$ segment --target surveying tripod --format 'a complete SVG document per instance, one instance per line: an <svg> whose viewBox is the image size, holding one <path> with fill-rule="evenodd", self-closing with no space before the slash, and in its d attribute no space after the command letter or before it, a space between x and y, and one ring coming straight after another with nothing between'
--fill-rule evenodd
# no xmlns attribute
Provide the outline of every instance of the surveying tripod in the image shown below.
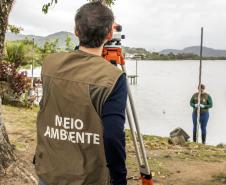
<svg viewBox="0 0 226 185"><path fill-rule="evenodd" d="M142 185L153 185L152 175L149 166L147 159L146 153L142 136L140 132L140 129L136 112L132 95L128 81L128 79L126 79L127 86L128 92L128 99L126 109L126 113L129 125L131 132L134 145L137 158L139 166L142 183ZM122 70L122 71L126 73L125 61L123 56L122 54L122 50L120 41L125 37L123 36L121 37L120 33L122 29L123 28L119 25L114 25L113 28L116 33L115 37L113 34L113 39L106 44L103 49L102 56L108 61L115 65L120 65ZM134 127L135 124L135 129Z"/></svg>

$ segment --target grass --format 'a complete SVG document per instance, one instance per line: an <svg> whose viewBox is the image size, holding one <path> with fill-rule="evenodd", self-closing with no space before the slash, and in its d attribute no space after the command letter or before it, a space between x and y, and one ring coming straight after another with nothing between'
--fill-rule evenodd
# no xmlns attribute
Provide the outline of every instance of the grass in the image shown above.
<svg viewBox="0 0 226 185"><path fill-rule="evenodd" d="M221 172L223 173L220 173L216 175L213 176L214 179L218 181L226 183L226 172Z"/></svg>
<svg viewBox="0 0 226 185"><path fill-rule="evenodd" d="M211 146L188 142L185 146L173 146L168 143L168 138L164 137L152 136L144 135L144 142L145 146L148 156L152 156L148 160L148 161L152 169L153 174L160 177L163 176L167 176L169 173L165 166L165 162L171 160L192 160L210 162L217 162L226 161L226 147L220 147ZM3 110L3 119L10 137L11 143L15 145L16 149L25 152L30 143L34 143L36 139L36 119L38 110L37 106L32 109L12 107L12 106L2 106ZM130 131L126 129L127 165L128 167L133 173L138 175L139 170L133 143ZM220 174L214 178L224 179L226 175L224 174ZM156 151L158 155L153 155Z"/></svg>
<svg viewBox="0 0 226 185"><path fill-rule="evenodd" d="M21 108L10 106L3 105L2 107L3 113L2 112L4 122L6 126L8 134L10 135L10 138L11 144L15 145L16 149L22 151L26 150L26 146L27 148L29 144L29 141L34 141L36 138L36 118L38 110L37 106L32 109L25 108Z"/></svg>

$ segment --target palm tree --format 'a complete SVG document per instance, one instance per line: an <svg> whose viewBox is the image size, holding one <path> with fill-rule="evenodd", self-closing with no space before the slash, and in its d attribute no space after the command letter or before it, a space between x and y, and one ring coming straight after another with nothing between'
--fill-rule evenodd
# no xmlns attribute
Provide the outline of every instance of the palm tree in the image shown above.
<svg viewBox="0 0 226 185"><path fill-rule="evenodd" d="M4 170L4 168L8 167L15 159L15 157L13 153L13 150L8 138L4 124L2 119L1 110L1 96L0 98L0 175ZM0 3L0 68L2 63L3 57L4 46L5 38L5 34L7 29L8 23L8 17L14 2L14 0L1 0Z"/></svg>

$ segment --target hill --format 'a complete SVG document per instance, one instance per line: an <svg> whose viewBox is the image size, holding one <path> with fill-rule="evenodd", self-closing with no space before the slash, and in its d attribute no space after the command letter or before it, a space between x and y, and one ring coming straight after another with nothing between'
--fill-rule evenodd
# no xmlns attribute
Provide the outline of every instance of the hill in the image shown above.
<svg viewBox="0 0 226 185"><path fill-rule="evenodd" d="M6 41L22 40L26 38L31 39L35 38L34 39L35 44L36 44L40 47L42 47L46 41L52 41L58 39L58 43L57 47L60 48L65 48L66 46L66 45L65 41L68 36L71 38L71 44L72 42L75 46L76 45L78 44L78 40L73 33L68 32L64 31L62 31L60 32L54 33L49 35L45 37L41 36L31 35L15 34L8 32L6 34Z"/></svg>
<svg viewBox="0 0 226 185"><path fill-rule="evenodd" d="M173 55L184 54L191 54L197 56L199 56L200 52L200 47L198 46L190 46L192 47L187 47L181 50L173 49L165 49L161 51L157 52L151 52L146 49L142 48L124 47L123 46L123 50L129 57L133 57L133 55L140 55L145 56L142 58L151 59L158 59L169 60L173 58L165 57L168 55L175 54ZM35 43L39 46L42 47L46 41L52 41L58 39L58 43L57 47L60 48L65 48L65 41L68 36L71 37L72 41L71 39L72 44L77 45L78 45L78 40L74 35L73 33L64 31L60 31L62 32L57 32L49 35L45 37L41 36L31 35L15 34L7 32L6 36L6 40L9 41L18 40L22 40L26 38L30 39L34 38ZM217 57L226 57L226 50L221 50L205 47L203 47L203 57L215 57L217 60ZM154 55L159 55L157 54L162 55L159 57ZM180 59L187 58L182 56L183 57L178 59Z"/></svg>
<svg viewBox="0 0 226 185"><path fill-rule="evenodd" d="M172 53L175 54L183 54L181 53L192 54L199 55L200 53L200 46L190 46L192 47L187 47L182 50L170 49L165 49L161 51L160 50L160 54L164 54L164 55ZM222 50L214 49L206 47L203 47L203 56L206 57L226 57L226 50Z"/></svg>

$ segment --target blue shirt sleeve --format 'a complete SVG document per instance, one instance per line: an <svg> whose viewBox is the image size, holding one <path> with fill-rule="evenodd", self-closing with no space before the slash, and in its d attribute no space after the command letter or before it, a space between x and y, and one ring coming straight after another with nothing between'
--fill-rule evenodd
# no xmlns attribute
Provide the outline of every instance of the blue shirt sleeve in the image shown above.
<svg viewBox="0 0 226 185"><path fill-rule="evenodd" d="M127 97L127 92L126 77L124 73L118 80L112 92L104 104L102 110L102 119L104 130L104 141L105 153L108 167L111 175L112 185L126 185L127 181L126 177L127 175L127 171L125 162L126 158L125 143L125 133L124 129L125 119L125 112Z"/></svg>

